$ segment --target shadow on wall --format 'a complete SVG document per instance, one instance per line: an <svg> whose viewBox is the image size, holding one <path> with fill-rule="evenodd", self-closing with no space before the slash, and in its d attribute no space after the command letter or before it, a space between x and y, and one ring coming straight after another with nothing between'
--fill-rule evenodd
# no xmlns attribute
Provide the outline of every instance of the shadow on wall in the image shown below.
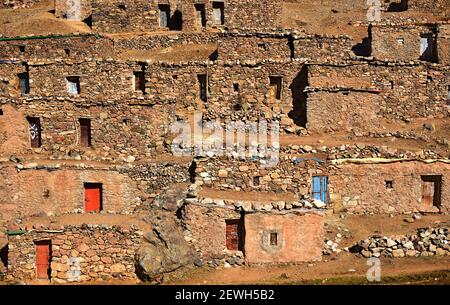
<svg viewBox="0 0 450 305"><path fill-rule="evenodd" d="M307 95L304 91L308 85L308 70L305 64L297 75L293 80L289 88L291 91L293 99L293 110L287 115L293 120L295 124L302 127L306 127L307 121Z"/></svg>
<svg viewBox="0 0 450 305"><path fill-rule="evenodd" d="M182 13L178 10L176 10L173 14L170 19L169 26L169 30L181 31L183 26L183 20Z"/></svg>

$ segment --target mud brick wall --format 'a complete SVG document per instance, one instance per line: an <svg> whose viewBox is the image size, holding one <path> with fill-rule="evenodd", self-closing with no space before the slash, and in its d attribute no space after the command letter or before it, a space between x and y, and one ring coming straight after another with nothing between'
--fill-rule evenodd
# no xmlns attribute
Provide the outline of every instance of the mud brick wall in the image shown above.
<svg viewBox="0 0 450 305"><path fill-rule="evenodd" d="M408 62L409 61L417 61L421 57L420 50L420 35L425 34L432 33L431 28L423 26L402 26L404 27L396 26L397 27L389 26L374 26L372 29L372 56L376 59L380 60ZM400 43L399 40L403 40L403 43Z"/></svg>
<svg viewBox="0 0 450 305"><path fill-rule="evenodd" d="M410 213L415 210L425 212L437 212L438 210L432 207L427 207L421 202L422 194L422 175L442 175L441 194L441 211L444 212L449 210L450 199L449 194L450 165L445 163L439 162L428 164L420 162L398 162L389 164L347 164L340 166L340 171L330 176L330 182L334 187L333 204L336 210L341 209L349 213L361 214L368 213ZM385 181L393 181L393 189L386 188Z"/></svg>
<svg viewBox="0 0 450 305"><path fill-rule="evenodd" d="M169 150L165 139L167 135L170 122L174 121L174 107L170 105L153 107L136 105L131 106L123 105L116 105L88 102L84 102L80 105L73 101L65 100L61 101L36 99L19 105L6 104L1 106L4 115L0 117L2 124L0 128L0 145L1 149L0 156L8 157L12 154L25 154L34 153L36 158L46 156L55 159L111 161L115 160L131 162L142 160L142 158L155 156L160 153ZM31 148L28 129L27 116L40 118L42 146L38 148ZM91 147L83 147L80 143L81 136L79 122L79 118L87 118L91 120Z"/></svg>
<svg viewBox="0 0 450 305"><path fill-rule="evenodd" d="M46 232L42 230L30 231L22 235L9 237L8 254L8 267L7 278L11 280L21 280L26 282L36 279L36 250L35 241L51 240L51 273L50 278L51 282L59 284L71 282L105 281L117 279L126 280L137 280L134 263L134 254L141 242L141 237L135 228L123 228L119 227L83 225L84 226L65 226L60 230Z"/></svg>
<svg viewBox="0 0 450 305"><path fill-rule="evenodd" d="M115 170L86 168L65 168L57 163L49 164L33 162L21 164L17 166L3 165L1 176L3 181L7 181L0 189L1 197L0 204L4 218L8 219L30 215L42 215L46 216L77 212L84 212L85 204L84 183L102 183L102 212L129 214L133 212L134 208L142 203L142 198L145 198L144 194L145 186L141 186L126 174L122 174Z"/></svg>
<svg viewBox="0 0 450 305"><path fill-rule="evenodd" d="M24 61L31 61L48 60L53 61L56 59L61 59L67 61L74 60L78 60L86 58L107 58L112 56L113 46L112 40L105 38L96 37L92 35L87 35L77 36L76 35L57 38L47 38L37 39L0 41L0 59L14 59ZM22 53L20 47L25 47Z"/></svg>
<svg viewBox="0 0 450 305"><path fill-rule="evenodd" d="M221 258L227 253L226 240L226 220L232 220L241 219L241 216L239 212L233 209L208 207L191 204L186 204L183 209L183 225L185 229L185 238L203 258Z"/></svg>
<svg viewBox="0 0 450 305"><path fill-rule="evenodd" d="M287 262L292 263L310 261L320 261L322 257L324 217L322 215L309 213L304 215L293 213L282 215L277 215L262 213L246 214L244 218L245 233L245 249L246 261L250 263L283 263ZM277 234L277 245L271 245L270 239L271 232Z"/></svg>

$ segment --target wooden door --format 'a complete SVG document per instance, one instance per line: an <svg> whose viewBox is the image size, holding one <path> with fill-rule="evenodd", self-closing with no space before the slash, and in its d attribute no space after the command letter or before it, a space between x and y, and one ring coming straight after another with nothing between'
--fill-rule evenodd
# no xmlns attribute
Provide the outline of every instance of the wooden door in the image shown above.
<svg viewBox="0 0 450 305"><path fill-rule="evenodd" d="M434 193L435 185L434 187L434 182L430 181L422 181L422 204L426 206L432 206L433 204Z"/></svg>
<svg viewBox="0 0 450 305"><path fill-rule="evenodd" d="M86 147L92 146L91 145L91 124L90 119L81 119L79 120L80 126L80 142L81 146Z"/></svg>
<svg viewBox="0 0 450 305"><path fill-rule="evenodd" d="M89 183L85 184L85 212L99 212L101 209L102 189L101 184L98 184Z"/></svg>
<svg viewBox="0 0 450 305"><path fill-rule="evenodd" d="M48 279L49 277L50 265L51 256L50 258L50 240L44 240L42 241L38 241L35 243L36 247L36 268L37 278L44 278Z"/></svg>

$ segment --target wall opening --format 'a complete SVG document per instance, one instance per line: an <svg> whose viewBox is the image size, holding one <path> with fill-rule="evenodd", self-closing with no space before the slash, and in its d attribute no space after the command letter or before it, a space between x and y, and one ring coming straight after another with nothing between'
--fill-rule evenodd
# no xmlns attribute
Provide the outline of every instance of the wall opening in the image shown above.
<svg viewBox="0 0 450 305"><path fill-rule="evenodd" d="M145 72L143 71L134 71L133 74L134 86L134 90L136 91L140 91L145 94Z"/></svg>
<svg viewBox="0 0 450 305"><path fill-rule="evenodd" d="M213 24L216 25L224 25L224 3L223 1L219 2L220 1L214 1L213 4Z"/></svg>
<svg viewBox="0 0 450 305"><path fill-rule="evenodd" d="M235 251L243 251L244 247L244 238L243 233L244 235L243 221L240 219L233 219L229 220L226 220L226 247L228 250Z"/></svg>
<svg viewBox="0 0 450 305"><path fill-rule="evenodd" d="M3 115L3 111L0 107L0 115Z"/></svg>
<svg viewBox="0 0 450 305"><path fill-rule="evenodd" d="M239 83L234 83L233 86L233 91L235 92L239 92L240 91L240 87Z"/></svg>
<svg viewBox="0 0 450 305"><path fill-rule="evenodd" d="M28 72L25 72L17 74L19 79L19 88L22 94L28 94L30 93L29 78L29 74Z"/></svg>
<svg viewBox="0 0 450 305"><path fill-rule="evenodd" d="M72 95L76 95L80 94L81 90L80 85L80 80L79 76L70 76L66 77L67 92Z"/></svg>
<svg viewBox="0 0 450 305"><path fill-rule="evenodd" d="M68 48L64 49L64 51L67 57L68 56L70 55L70 49L66 49Z"/></svg>
<svg viewBox="0 0 450 305"><path fill-rule="evenodd" d="M91 142L91 120L86 118L81 118L79 119L80 131L80 145L83 147L90 147L92 143Z"/></svg>
<svg viewBox="0 0 450 305"><path fill-rule="evenodd" d="M292 101L293 108L288 115L294 122L297 126L306 127L307 121L307 95L305 90L308 85L308 74L307 67L305 64L297 75L293 80L289 88L291 92L293 100Z"/></svg>
<svg viewBox="0 0 450 305"><path fill-rule="evenodd" d="M169 28L169 30L181 31L183 26L183 19L181 11L177 10L176 9L170 19Z"/></svg>
<svg viewBox="0 0 450 305"><path fill-rule="evenodd" d="M24 52L25 54L25 46L24 45L20 45L19 48L19 52L23 54Z"/></svg>
<svg viewBox="0 0 450 305"><path fill-rule="evenodd" d="M394 187L394 182L391 180L386 180L385 183L385 188L388 189L393 189Z"/></svg>
<svg viewBox="0 0 450 305"><path fill-rule="evenodd" d="M428 34L424 34L420 35L420 55L421 53L420 60L436 63L434 62L437 62L437 52L436 39L433 33L426 33Z"/></svg>
<svg viewBox="0 0 450 305"><path fill-rule="evenodd" d="M270 90L269 94L271 99L273 99L280 100L282 96L282 88L283 80L282 76L271 76L269 77L270 83Z"/></svg>
<svg viewBox="0 0 450 305"><path fill-rule="evenodd" d="M205 28L206 26L206 15L205 4L195 4L196 16L197 26L200 28Z"/></svg>
<svg viewBox="0 0 450 305"><path fill-rule="evenodd" d="M84 183L85 203L85 212L100 212L103 208L103 204L102 200L103 200L102 188L102 184L100 183Z"/></svg>
<svg viewBox="0 0 450 305"><path fill-rule="evenodd" d="M274 232L271 232L270 235L270 246L278 246L278 233Z"/></svg>
<svg viewBox="0 0 450 305"><path fill-rule="evenodd" d="M163 4L159 4L158 6L159 10L159 26L163 28L167 28L169 27L170 13L170 5Z"/></svg>
<svg viewBox="0 0 450 305"><path fill-rule="evenodd" d="M422 205L429 207L433 206L437 207L441 207L441 195L442 175L425 175L421 176L422 182L422 200L421 198Z"/></svg>
<svg viewBox="0 0 450 305"><path fill-rule="evenodd" d="M312 198L319 200L325 203L327 202L328 192L328 177L326 176L313 176L312 183Z"/></svg>
<svg viewBox="0 0 450 305"><path fill-rule="evenodd" d="M51 254L51 241L49 240L41 240L39 241L35 241L36 257L36 274L37 278L44 279L50 279L51 274L51 270L50 265L52 252Z"/></svg>
<svg viewBox="0 0 450 305"><path fill-rule="evenodd" d="M40 118L34 117L27 117L27 119L29 127L29 131L30 143L32 148L37 148L41 146L41 131Z"/></svg>
<svg viewBox="0 0 450 305"><path fill-rule="evenodd" d="M260 176L254 176L253 179L253 186L260 186L260 182L261 178Z"/></svg>
<svg viewBox="0 0 450 305"><path fill-rule="evenodd" d="M207 74L201 74L197 75L198 80L199 88L200 99L204 102L207 102L208 94L208 89Z"/></svg>

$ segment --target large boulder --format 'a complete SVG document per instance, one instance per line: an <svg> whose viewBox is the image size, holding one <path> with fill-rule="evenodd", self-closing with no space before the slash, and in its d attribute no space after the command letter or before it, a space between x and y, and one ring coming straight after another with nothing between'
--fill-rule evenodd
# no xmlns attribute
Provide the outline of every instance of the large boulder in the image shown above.
<svg viewBox="0 0 450 305"><path fill-rule="evenodd" d="M184 238L183 232L175 217L173 214L160 217L153 221L153 230L144 234L145 240L135 256L138 275L143 280L156 280L166 273L171 272L182 267L193 263L194 256L191 248Z"/></svg>

